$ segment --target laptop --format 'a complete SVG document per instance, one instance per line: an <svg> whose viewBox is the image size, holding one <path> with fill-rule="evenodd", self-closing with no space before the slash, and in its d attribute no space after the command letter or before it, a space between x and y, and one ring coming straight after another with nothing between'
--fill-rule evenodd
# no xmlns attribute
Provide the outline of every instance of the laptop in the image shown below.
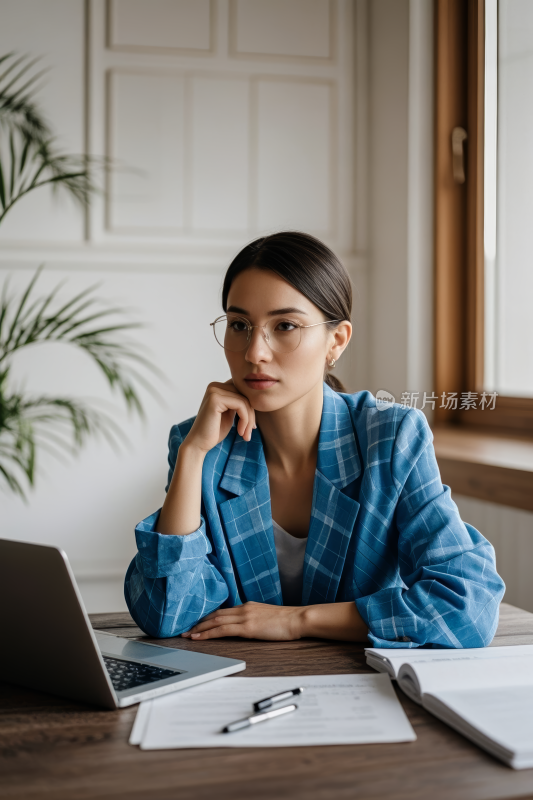
<svg viewBox="0 0 533 800"><path fill-rule="evenodd" d="M134 641L93 630L66 554L58 547L0 539L0 635L2 639L2 653L0 657L0 680L113 709L127 706L241 671L247 666L244 661Z"/></svg>

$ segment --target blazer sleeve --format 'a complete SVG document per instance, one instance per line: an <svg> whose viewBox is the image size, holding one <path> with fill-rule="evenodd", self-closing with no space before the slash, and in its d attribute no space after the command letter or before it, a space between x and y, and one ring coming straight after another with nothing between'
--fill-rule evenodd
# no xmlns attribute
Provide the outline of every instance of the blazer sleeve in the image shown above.
<svg viewBox="0 0 533 800"><path fill-rule="evenodd" d="M200 528L187 536L163 535L156 532L160 509L138 524L134 530L138 552L128 568L125 580L125 599L132 617L142 630L151 636L163 638L175 636L190 629L198 620L219 607L228 598L228 587L217 568L208 534L206 519L202 514ZM173 426L169 438L169 468L166 492L170 486L179 447L183 441L179 426Z"/></svg>
<svg viewBox="0 0 533 800"><path fill-rule="evenodd" d="M442 484L432 441L433 437L425 417L420 411L410 410L400 424L394 444L391 464L392 478L398 492L395 520L398 536L398 562L402 586L387 588L357 600L356 604L369 629L369 639L375 647L414 647L424 645L453 648L471 648L487 646L491 642L497 627L500 603L506 587L496 571L494 548L474 527L462 521L457 507L452 499L449 487Z"/></svg>

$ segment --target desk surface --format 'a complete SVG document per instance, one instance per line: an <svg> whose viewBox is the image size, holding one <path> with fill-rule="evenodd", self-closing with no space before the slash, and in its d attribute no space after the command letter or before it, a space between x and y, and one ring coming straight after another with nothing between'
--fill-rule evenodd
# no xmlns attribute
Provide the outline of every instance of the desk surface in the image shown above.
<svg viewBox="0 0 533 800"><path fill-rule="evenodd" d="M284 800L311 800L385 798L389 800L486 800L533 796L533 769L516 772L499 763L398 692L398 696L417 734L416 743L272 749L142 751L127 744L137 707L111 712L0 683L0 798L17 798L21 800L99 800L123 798L153 800L193 798L197 800ZM239 675L255 676L367 672L362 645L308 639L295 642L274 643L233 639L193 642L176 638L160 643L244 659L248 669ZM499 629L493 645L533 643L533 614L502 603ZM127 613L92 615L93 626L131 639L143 636Z"/></svg>

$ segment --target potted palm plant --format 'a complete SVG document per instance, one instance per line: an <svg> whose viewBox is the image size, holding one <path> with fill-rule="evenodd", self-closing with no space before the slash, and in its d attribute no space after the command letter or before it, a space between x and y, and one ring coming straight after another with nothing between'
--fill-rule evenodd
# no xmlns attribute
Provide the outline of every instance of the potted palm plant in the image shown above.
<svg viewBox="0 0 533 800"><path fill-rule="evenodd" d="M25 498L28 486L34 486L37 451L46 448L57 454L66 449L74 452L92 435L101 434L115 444L124 436L111 415L96 403L62 396L36 395L15 387L10 379L13 360L22 349L46 342L66 343L87 353L98 367L111 388L119 392L129 409L142 416L143 409L138 390L140 385L151 386L143 374L145 369L155 369L137 343L126 337L125 332L140 325L123 320L121 309L105 307L98 297L94 286L60 301L60 286L42 297L35 294L40 268L20 295L12 293L6 280L0 298L0 485ZM93 174L94 166L85 156L73 156L59 150L49 125L34 100L36 85L42 73L35 70L35 60L10 54L0 57L0 226L8 211L29 193L47 184L65 190L83 206L87 206L94 190Z"/></svg>

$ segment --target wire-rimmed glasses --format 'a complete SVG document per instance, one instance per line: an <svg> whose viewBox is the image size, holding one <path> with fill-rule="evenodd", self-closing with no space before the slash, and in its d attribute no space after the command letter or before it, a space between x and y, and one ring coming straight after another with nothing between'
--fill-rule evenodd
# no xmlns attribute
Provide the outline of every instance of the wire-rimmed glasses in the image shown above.
<svg viewBox="0 0 533 800"><path fill-rule="evenodd" d="M246 349L251 341L253 329L258 328L261 332L264 340L274 352L287 353L294 351L300 345L302 329L323 325L332 322L339 322L343 320L328 320L308 325L303 325L293 320L276 318L268 321L264 326L253 325L244 317L234 314L227 314L219 317L211 324L217 343L226 350L232 352L240 352Z"/></svg>

